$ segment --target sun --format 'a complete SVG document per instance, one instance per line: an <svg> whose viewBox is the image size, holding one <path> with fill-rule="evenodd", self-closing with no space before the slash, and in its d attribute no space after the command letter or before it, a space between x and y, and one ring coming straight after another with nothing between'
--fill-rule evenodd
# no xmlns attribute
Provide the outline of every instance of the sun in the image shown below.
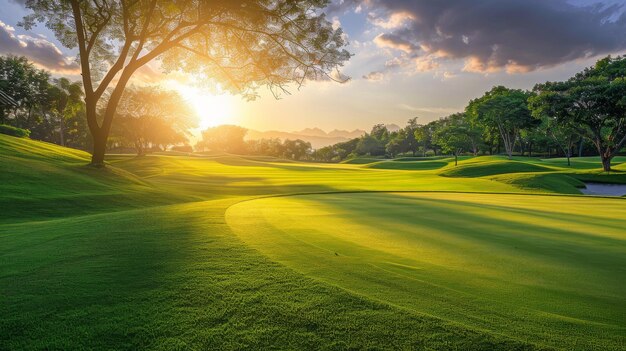
<svg viewBox="0 0 626 351"><path fill-rule="evenodd" d="M214 95L202 89L178 83L174 83L175 88L179 93L195 110L199 119L199 128L202 130L212 127L224 124L235 124L235 102L233 96L225 94Z"/></svg>

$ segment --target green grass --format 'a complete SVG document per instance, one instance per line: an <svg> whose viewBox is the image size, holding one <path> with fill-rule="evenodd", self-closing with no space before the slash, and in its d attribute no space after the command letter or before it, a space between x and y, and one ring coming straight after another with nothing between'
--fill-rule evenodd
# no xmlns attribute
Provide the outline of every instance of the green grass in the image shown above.
<svg viewBox="0 0 626 351"><path fill-rule="evenodd" d="M551 160L515 158L516 162L543 170L512 173L507 161L500 157L465 157L458 167L483 166L491 169L459 177L440 176L455 169L450 159L373 160L393 167L367 167L365 162L334 164L297 163L273 158L210 154L164 154L142 157L112 155L105 170L88 167L89 154L40 142L0 135L0 350L63 349L408 349L441 350L623 349L625 332L624 285L624 227L626 203L621 199L557 195L576 191L579 177L601 177L607 181L623 179L621 174L601 175L599 161L582 159L583 166L567 167ZM446 161L440 169L415 165ZM555 196L531 195L550 192Z"/></svg>
<svg viewBox="0 0 626 351"><path fill-rule="evenodd" d="M408 170L431 170L438 169L444 167L448 165L448 161L444 160L438 161L414 161L402 160L400 161L394 160L392 161L384 161L366 164L365 167L369 168L380 169Z"/></svg>
<svg viewBox="0 0 626 351"><path fill-rule="evenodd" d="M413 311L455 322L469 329L485 330L517 340L556 348L575 349L621 349L625 334L626 274L625 216L626 204L622 199L592 199L576 197L523 195L458 194L363 193L359 194L317 195L269 198L240 203L228 209L227 222L244 241L276 261L284 264L303 274L376 300L391 303Z"/></svg>
<svg viewBox="0 0 626 351"><path fill-rule="evenodd" d="M342 161L341 162L341 163L346 164L367 164L375 162L378 162L382 160L382 158L366 157L354 157L356 158L352 158Z"/></svg>
<svg viewBox="0 0 626 351"><path fill-rule="evenodd" d="M0 173L0 206L3 210L0 216L0 223L18 221L27 221L48 219L108 211L114 211L145 206L147 200L154 205L177 202L178 195L166 194L156 189L134 174L117 168L97 169L87 166L90 155L84 152L67 148L62 148L50 144L0 135L0 154L2 165Z"/></svg>
<svg viewBox="0 0 626 351"><path fill-rule="evenodd" d="M497 161L477 162L461 162L458 166L448 168L440 173L441 176L452 177L480 177L501 174L531 172L545 172L552 171L553 169L545 166L527 162L512 160L495 160Z"/></svg>
<svg viewBox="0 0 626 351"><path fill-rule="evenodd" d="M512 173L508 174L501 174L489 177L489 179L503 183L509 184L521 189L536 192L540 192L564 194L582 194L579 190L585 186L581 180L576 177L562 173ZM612 183L616 182L616 177L610 177Z"/></svg>

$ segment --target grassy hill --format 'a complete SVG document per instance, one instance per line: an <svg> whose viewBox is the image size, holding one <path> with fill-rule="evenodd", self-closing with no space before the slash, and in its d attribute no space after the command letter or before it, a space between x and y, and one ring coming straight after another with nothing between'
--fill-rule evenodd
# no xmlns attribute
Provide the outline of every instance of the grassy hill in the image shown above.
<svg viewBox="0 0 626 351"><path fill-rule="evenodd" d="M626 328L624 287L626 207L624 199L557 195L578 192L579 178L622 179L622 175L599 176L599 162L589 158L570 168L559 161L526 160L530 167L511 174L509 161L496 157L464 158L459 167L484 166L490 171L443 177L442 172L455 172L452 159L357 162L342 164L287 163L282 160L228 155L198 155L110 156L107 170L89 168L85 153L48 144L0 135L0 202L0 349L372 349L479 350L587 349L622 350ZM419 167L420 162L442 162L441 167Z"/></svg>
<svg viewBox="0 0 626 351"><path fill-rule="evenodd" d="M62 148L52 144L0 135L0 154L2 170L0 172L0 206L3 210L0 214L0 223L19 220L29 221L88 214L103 211L111 211L145 206L146 201L156 204L172 202L169 198L134 174L115 167L109 167L103 170L86 166L91 156L83 151L66 148Z"/></svg>

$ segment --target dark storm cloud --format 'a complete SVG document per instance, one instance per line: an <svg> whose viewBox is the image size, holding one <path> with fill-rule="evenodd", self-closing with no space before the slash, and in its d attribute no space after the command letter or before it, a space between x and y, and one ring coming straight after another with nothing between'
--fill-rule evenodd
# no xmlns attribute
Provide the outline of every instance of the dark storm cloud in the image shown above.
<svg viewBox="0 0 626 351"><path fill-rule="evenodd" d="M439 61L443 59L464 59L466 63L465 70L485 72L505 69L512 72L533 70L538 68L551 66L577 59L626 50L626 16L623 11L624 4L575 6L564 0L373 0L365 0L360 3L367 8L369 20L385 32L374 40L379 46L398 49L410 54L413 59ZM353 3L345 1L341 6Z"/></svg>
<svg viewBox="0 0 626 351"><path fill-rule="evenodd" d="M79 67L77 63L63 55L63 53L52 43L42 38L37 38L25 35L16 35L14 28L0 21L0 54L10 54L14 55L25 56L38 65L54 72L71 74L75 74L79 72Z"/></svg>

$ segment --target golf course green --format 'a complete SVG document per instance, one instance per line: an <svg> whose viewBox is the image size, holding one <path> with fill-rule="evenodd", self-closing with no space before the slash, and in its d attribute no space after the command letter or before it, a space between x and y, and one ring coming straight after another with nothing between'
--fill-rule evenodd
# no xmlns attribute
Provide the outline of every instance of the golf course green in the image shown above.
<svg viewBox="0 0 626 351"><path fill-rule="evenodd" d="M173 350L287 349L548 350L625 350L626 338L626 198L581 195L584 182L626 183L626 157L615 157L612 174L603 174L599 158L574 158L571 167L564 160L497 156L461 157L455 168L453 158L365 159L335 164L295 162L272 158L218 154L108 155L106 169L88 167L88 153L30 140L0 135L0 350L140 349Z"/></svg>

